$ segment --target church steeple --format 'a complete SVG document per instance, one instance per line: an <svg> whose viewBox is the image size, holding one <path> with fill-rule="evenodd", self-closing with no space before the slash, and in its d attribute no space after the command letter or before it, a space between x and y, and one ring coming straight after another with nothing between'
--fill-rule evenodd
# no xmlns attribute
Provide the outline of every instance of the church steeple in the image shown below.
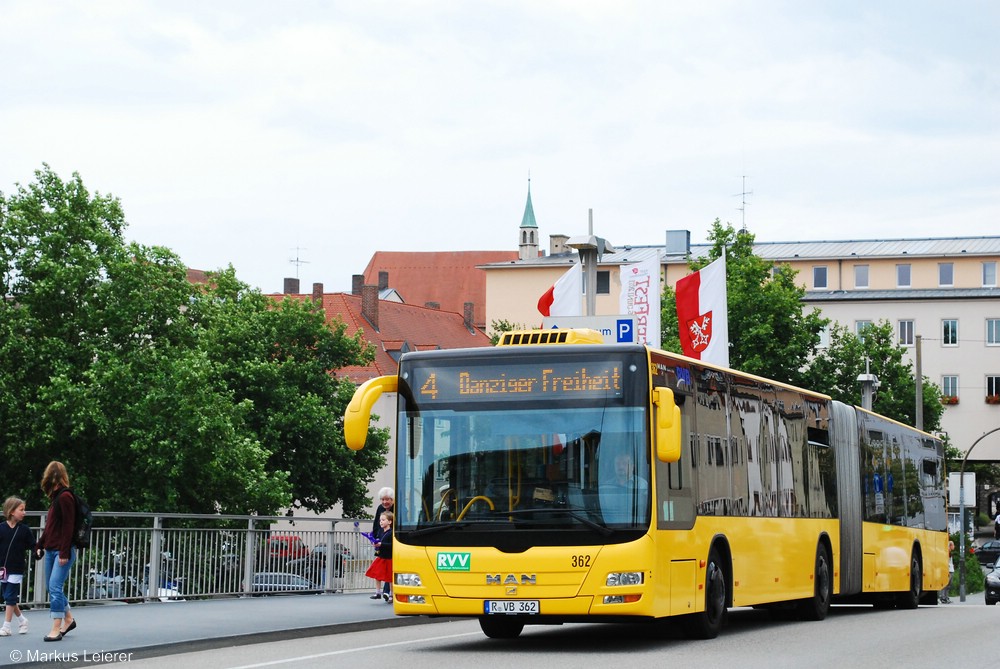
<svg viewBox="0 0 1000 669"><path fill-rule="evenodd" d="M525 260L538 257L538 230L532 204L530 188L530 174L528 180L528 190L527 199L524 212L519 230L519 260Z"/></svg>

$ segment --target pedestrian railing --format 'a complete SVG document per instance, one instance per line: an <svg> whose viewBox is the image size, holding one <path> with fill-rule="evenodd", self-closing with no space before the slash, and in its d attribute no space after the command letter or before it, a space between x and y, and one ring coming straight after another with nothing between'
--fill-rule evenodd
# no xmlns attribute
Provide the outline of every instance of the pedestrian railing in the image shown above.
<svg viewBox="0 0 1000 669"><path fill-rule="evenodd" d="M373 580L364 575L374 555L372 546L360 531L370 529L371 520L275 517L95 512L91 546L79 552L66 585L66 594L71 603L186 599L308 592L345 592L375 589ZM48 606L43 563L29 559L20 601L29 607ZM38 537L45 516L35 513L25 518Z"/></svg>

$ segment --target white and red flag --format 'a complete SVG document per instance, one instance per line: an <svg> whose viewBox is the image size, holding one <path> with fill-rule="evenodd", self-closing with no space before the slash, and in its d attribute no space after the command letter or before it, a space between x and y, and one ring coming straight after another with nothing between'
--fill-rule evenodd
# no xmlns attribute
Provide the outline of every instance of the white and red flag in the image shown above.
<svg viewBox="0 0 1000 669"><path fill-rule="evenodd" d="M543 316L551 317L582 316L583 312L581 304L582 288L582 264L573 264L567 272L551 287L542 295L537 304L537 308Z"/></svg>
<svg viewBox="0 0 1000 669"><path fill-rule="evenodd" d="M684 355L728 368L729 360L726 274L725 255L700 270L678 280L675 286L680 341Z"/></svg>

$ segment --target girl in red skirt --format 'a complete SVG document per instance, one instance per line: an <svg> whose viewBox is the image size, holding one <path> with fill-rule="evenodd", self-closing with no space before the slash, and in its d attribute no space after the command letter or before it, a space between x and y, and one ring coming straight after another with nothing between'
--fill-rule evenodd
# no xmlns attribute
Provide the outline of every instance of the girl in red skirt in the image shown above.
<svg viewBox="0 0 1000 669"><path fill-rule="evenodd" d="M391 590L391 585L393 577L392 564L392 523L395 515L389 511L384 511L381 515L379 521L382 532L375 543L375 552L376 556L365 574L376 580L376 594L370 598L374 599L382 598L386 603L392 603Z"/></svg>

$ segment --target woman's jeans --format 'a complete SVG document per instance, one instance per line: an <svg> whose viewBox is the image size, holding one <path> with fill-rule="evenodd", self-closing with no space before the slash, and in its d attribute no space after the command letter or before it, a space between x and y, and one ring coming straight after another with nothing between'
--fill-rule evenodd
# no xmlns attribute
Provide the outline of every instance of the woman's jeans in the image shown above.
<svg viewBox="0 0 1000 669"><path fill-rule="evenodd" d="M44 566L50 601L50 618L61 619L65 617L65 613L70 607L64 591L64 586L76 557L76 549L71 547L69 561L64 565L59 565L59 550L46 550L44 557Z"/></svg>

